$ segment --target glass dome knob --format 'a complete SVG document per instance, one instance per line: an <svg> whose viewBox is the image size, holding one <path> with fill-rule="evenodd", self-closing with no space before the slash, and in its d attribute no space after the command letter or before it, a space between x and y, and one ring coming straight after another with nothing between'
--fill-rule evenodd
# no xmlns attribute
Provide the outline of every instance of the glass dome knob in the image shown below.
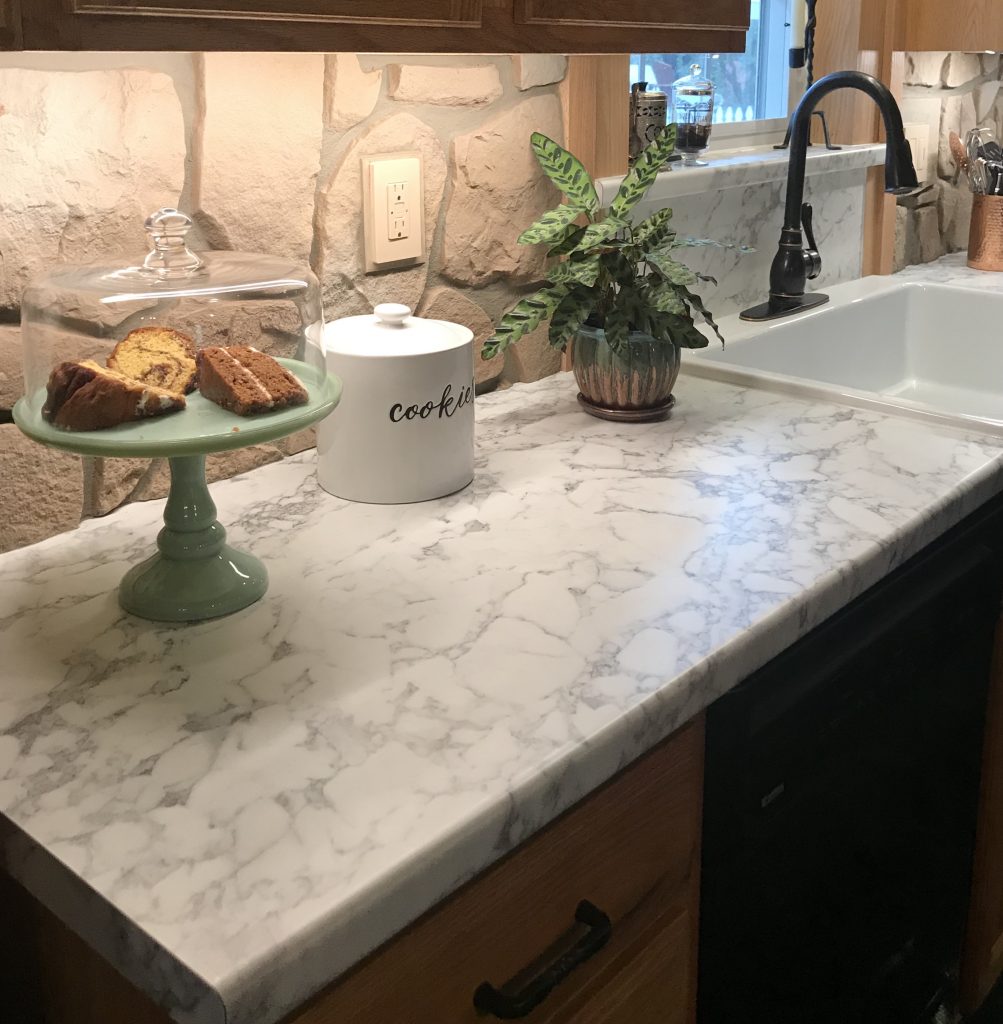
<svg viewBox="0 0 1003 1024"><path fill-rule="evenodd" d="M144 259L143 268L161 278L177 278L191 275L201 270L204 265L202 259L188 248L185 237L193 225L193 221L188 215L173 208L162 208L149 216L144 224L153 247Z"/></svg>

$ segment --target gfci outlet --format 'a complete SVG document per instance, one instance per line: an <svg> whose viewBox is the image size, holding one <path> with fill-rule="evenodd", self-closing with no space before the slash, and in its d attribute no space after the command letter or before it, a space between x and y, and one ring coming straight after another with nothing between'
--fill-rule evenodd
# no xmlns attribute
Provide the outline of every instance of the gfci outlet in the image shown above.
<svg viewBox="0 0 1003 1024"><path fill-rule="evenodd" d="M364 157L362 163L366 273L384 269L418 264L424 261L424 218L421 156L416 151Z"/></svg>

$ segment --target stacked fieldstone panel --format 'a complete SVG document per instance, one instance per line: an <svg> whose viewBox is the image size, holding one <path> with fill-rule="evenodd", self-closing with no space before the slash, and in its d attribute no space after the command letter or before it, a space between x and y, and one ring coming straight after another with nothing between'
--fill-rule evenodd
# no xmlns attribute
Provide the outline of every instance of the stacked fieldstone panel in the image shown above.
<svg viewBox="0 0 1003 1024"><path fill-rule="evenodd" d="M0 551L34 542L131 501L165 496L168 470L162 461L83 459L46 450L22 437L9 416L23 388L18 322L21 291L28 279L58 262L133 261L145 252L144 218L159 206L174 205L193 213L202 248L258 250L309 262L322 282L326 319L368 312L379 301L403 301L427 316L465 322L482 341L502 312L543 274L540 254L514 244L520 230L559 198L539 172L527 143L532 130L562 139L562 110L558 89L567 68L563 56L366 56L351 54L132 55L37 58L33 67L11 65L26 55L7 55L0 70L0 164L4 168L0 207ZM427 259L421 266L368 276L363 271L361 157L399 150L420 150L424 165ZM478 390L549 375L559 369L559 354L548 348L543 328L494 361L477 365ZM208 458L210 480L232 476L313 445L311 431L283 441ZM280 352L288 326L278 321L267 328Z"/></svg>
<svg viewBox="0 0 1003 1024"><path fill-rule="evenodd" d="M961 138L973 127L990 127L1003 139L1003 98L1000 93L1003 70L1000 55L995 53L917 52L905 54L903 117L906 123L929 124L929 154L926 167L916 167L922 181L935 183L933 189L897 208L895 268L932 261L948 253L967 249L972 199L965 176L958 179L948 143L950 130L957 132Z"/></svg>

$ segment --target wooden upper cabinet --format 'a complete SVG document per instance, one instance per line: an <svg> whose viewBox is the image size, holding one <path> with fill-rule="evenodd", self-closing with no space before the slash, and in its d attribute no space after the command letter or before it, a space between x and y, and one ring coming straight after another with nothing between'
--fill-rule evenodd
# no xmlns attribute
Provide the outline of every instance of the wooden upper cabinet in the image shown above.
<svg viewBox="0 0 1003 1024"><path fill-rule="evenodd" d="M402 4L376 3L371 0L23 0L0 0L0 48L19 46L13 27L5 30L4 11L20 7L25 49L74 50L283 50L389 52L527 52L590 53L744 51L751 0L592 0L587 5L566 0L407 0Z"/></svg>
<svg viewBox="0 0 1003 1024"><path fill-rule="evenodd" d="M19 0L0 0L0 49L17 49L21 46Z"/></svg>
<svg viewBox="0 0 1003 1024"><path fill-rule="evenodd" d="M1003 50L1003 3L999 0L958 0L947 5L941 0L898 0L898 27L896 49L950 51Z"/></svg>

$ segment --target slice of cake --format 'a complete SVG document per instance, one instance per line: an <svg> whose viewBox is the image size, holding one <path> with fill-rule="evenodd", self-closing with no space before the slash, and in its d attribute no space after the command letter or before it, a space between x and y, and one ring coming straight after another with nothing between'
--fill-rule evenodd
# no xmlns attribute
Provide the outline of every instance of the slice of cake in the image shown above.
<svg viewBox="0 0 1003 1024"><path fill-rule="evenodd" d="M63 429L82 431L106 429L127 422L160 415L186 408L185 396L160 387L141 383L93 361L63 362L52 371L47 386L47 398L41 413L46 420Z"/></svg>
<svg viewBox="0 0 1003 1024"><path fill-rule="evenodd" d="M194 389L196 381L196 369L195 346L191 338L175 330L152 326L135 329L116 345L106 363L109 368L135 380L179 394L186 394Z"/></svg>
<svg viewBox="0 0 1003 1024"><path fill-rule="evenodd" d="M203 396L224 408L243 416L304 404L308 401L308 394L297 378L271 357L249 346L215 347L202 348L197 357L199 391Z"/></svg>

